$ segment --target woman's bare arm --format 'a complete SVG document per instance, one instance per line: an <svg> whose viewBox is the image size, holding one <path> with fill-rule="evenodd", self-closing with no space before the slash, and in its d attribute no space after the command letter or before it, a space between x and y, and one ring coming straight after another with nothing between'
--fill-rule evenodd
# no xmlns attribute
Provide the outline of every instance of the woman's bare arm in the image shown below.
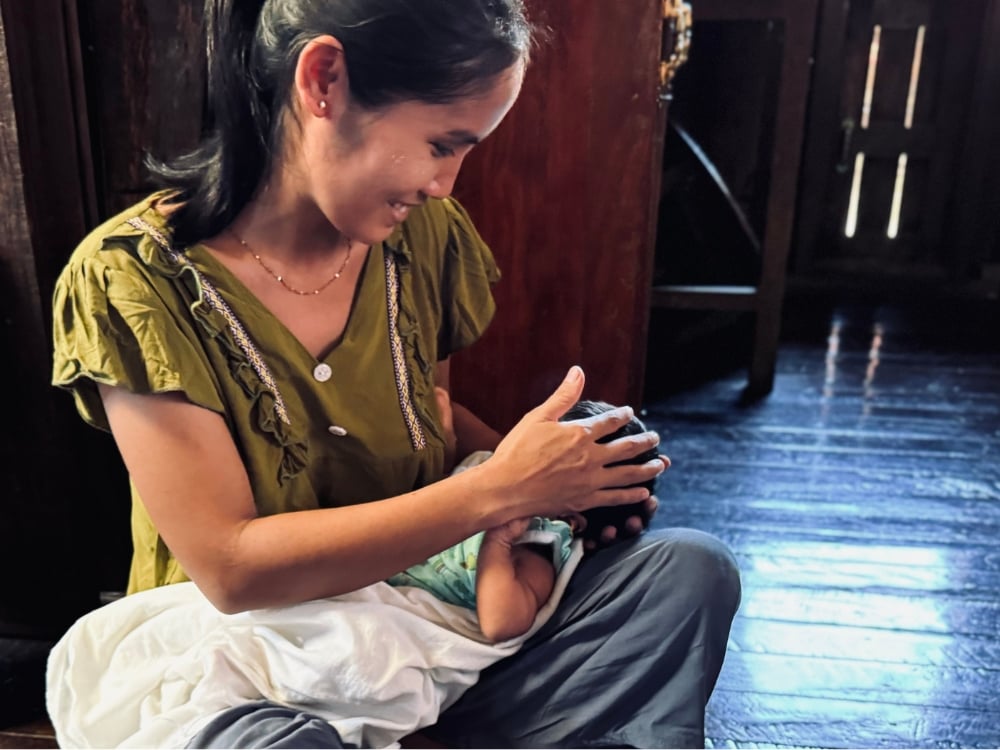
<svg viewBox="0 0 1000 750"><path fill-rule="evenodd" d="M663 466L606 466L648 448L651 442L643 437L599 445L592 441L624 424L628 414L610 412L586 427L556 421L579 396L583 377L564 383L551 398L516 424L489 461L458 475L394 498L353 506L257 516L250 484L236 447L221 416L189 402L180 394L138 395L116 387L100 387L109 423L131 478L153 522L181 566L220 610L228 612L293 603L348 592L385 578L477 532L525 516L552 516L597 505L642 501L646 490L621 489L654 476Z"/></svg>
<svg viewBox="0 0 1000 750"><path fill-rule="evenodd" d="M500 502L471 504L464 501L474 491L470 480L458 477L429 491L419 491L383 501L340 508L293 512L264 517L257 516L249 479L223 419L215 413L191 404L179 395L137 396L121 388L101 388L109 423L132 480L156 528L185 571L221 611L231 612L298 602L354 590L386 577L480 530ZM476 492L491 494L489 487L477 485Z"/></svg>

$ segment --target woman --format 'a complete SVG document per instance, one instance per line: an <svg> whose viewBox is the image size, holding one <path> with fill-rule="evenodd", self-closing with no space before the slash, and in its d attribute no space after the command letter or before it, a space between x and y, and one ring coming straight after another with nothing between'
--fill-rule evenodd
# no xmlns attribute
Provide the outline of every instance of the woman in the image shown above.
<svg viewBox="0 0 1000 750"><path fill-rule="evenodd" d="M478 338L494 313L490 285L499 278L492 257L461 207L448 198L464 156L498 125L517 98L532 36L519 0L209 0L206 5L210 134L195 153L156 168L165 189L94 231L76 251L56 286L54 383L72 390L85 420L112 433L133 483L133 555L129 592L191 579L218 609L229 612L291 604L351 591L385 578L475 533L528 515L558 516L595 506L656 500L636 485L663 472L666 460L609 467L657 444L654 432L597 445L632 416L628 408L574 423L557 420L581 395L584 373L574 367L554 394L502 438L467 410L454 404L458 459L477 449L496 450L489 463L442 481L446 447L433 389L448 386L448 356ZM697 532L676 531L617 543L582 564L559 612L520 654L491 668L430 733L455 745L701 745L705 705L720 667L740 588L734 562L720 542ZM321 720L271 704L252 703L217 715L190 743L200 747L340 747L337 733ZM648 516L604 533L607 543L639 532Z"/></svg>

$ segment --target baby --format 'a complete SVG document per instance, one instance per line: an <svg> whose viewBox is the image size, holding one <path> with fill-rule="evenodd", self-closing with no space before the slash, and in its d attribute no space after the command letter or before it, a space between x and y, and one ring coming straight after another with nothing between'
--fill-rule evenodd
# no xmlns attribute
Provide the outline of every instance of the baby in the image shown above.
<svg viewBox="0 0 1000 750"><path fill-rule="evenodd" d="M556 576L570 556L573 539L579 536L595 545L605 526L620 526L629 516L646 515L641 503L631 505L596 508L579 515L562 519L522 518L477 534L388 579L391 585L421 587L446 602L476 610L480 629L490 642L501 642L524 634L532 625L539 610L551 596ZM566 421L588 417L616 408L604 402L580 401L561 420ZM451 411L445 390L437 389L439 410L446 433L451 434ZM607 442L621 436L645 432L645 427L634 417L629 424L597 442ZM492 453L480 451L469 456L453 470L458 473L487 460ZM640 464L658 457L657 450L651 450L627 462ZM652 492L652 482L645 485Z"/></svg>

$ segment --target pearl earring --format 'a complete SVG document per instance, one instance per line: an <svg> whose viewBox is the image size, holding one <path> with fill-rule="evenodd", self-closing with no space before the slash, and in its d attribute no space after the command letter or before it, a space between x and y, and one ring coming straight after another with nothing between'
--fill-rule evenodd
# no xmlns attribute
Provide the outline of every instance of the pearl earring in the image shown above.
<svg viewBox="0 0 1000 750"><path fill-rule="evenodd" d="M319 106L321 110L325 110L327 105L326 101L324 100L320 100L319 105Z"/></svg>

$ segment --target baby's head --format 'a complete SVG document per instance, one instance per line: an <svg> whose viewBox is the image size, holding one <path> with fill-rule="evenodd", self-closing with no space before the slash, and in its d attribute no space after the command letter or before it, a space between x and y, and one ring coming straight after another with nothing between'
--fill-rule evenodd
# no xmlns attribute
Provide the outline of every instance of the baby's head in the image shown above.
<svg viewBox="0 0 1000 750"><path fill-rule="evenodd" d="M582 514L587 521L586 528L582 534L583 540L599 540L601 532L606 526L621 527L630 516L648 517L643 502L630 504L615 506L603 506L590 509ZM579 400L560 420L569 421L594 416L617 408L603 401ZM640 434L647 431L645 426L638 418L634 417L626 425L612 433L599 439L598 443L606 443L621 437ZM633 464L643 464L659 457L658 448L652 448L635 457L612 465ZM655 478L639 484L653 493L656 482Z"/></svg>

